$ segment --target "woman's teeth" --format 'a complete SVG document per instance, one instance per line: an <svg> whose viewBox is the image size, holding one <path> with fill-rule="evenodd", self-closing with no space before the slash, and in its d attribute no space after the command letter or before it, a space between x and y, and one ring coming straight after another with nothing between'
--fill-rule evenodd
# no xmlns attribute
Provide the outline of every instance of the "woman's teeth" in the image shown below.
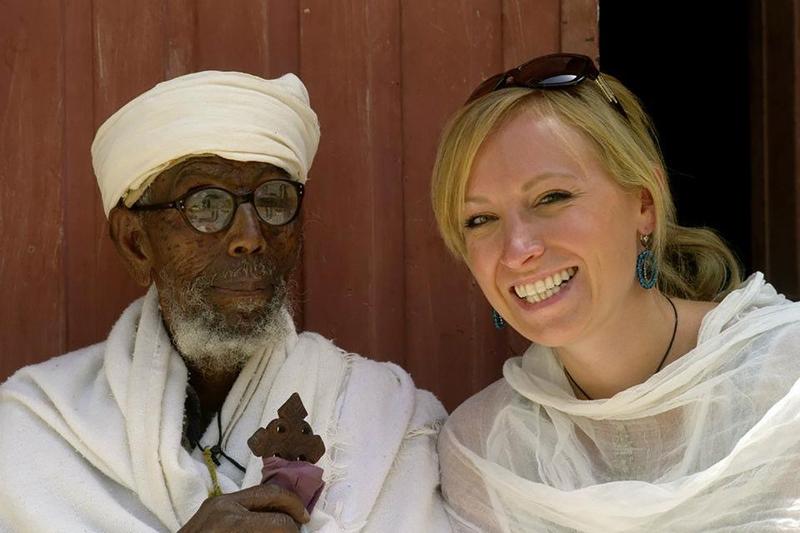
<svg viewBox="0 0 800 533"><path fill-rule="evenodd" d="M574 276L577 270L575 267L571 267L558 273L533 283L515 286L514 289L518 297L526 299L529 303L538 303L552 296L561 290L561 286Z"/></svg>

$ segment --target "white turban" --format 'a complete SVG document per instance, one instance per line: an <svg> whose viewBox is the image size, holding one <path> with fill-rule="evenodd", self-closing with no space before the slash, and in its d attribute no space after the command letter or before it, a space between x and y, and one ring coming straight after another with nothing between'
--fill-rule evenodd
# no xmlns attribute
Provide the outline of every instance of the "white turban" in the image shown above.
<svg viewBox="0 0 800 533"><path fill-rule="evenodd" d="M111 116L98 130L92 145L93 165L100 189L106 216L122 198L127 206L133 205L157 176L166 169L193 156L212 154L238 161L254 161L270 163L287 171L292 179L304 183L318 146L320 132L317 117L310 106L307 90L297 76L290 74L271 80L236 72L206 71L183 76L161 83L128 103Z"/></svg>

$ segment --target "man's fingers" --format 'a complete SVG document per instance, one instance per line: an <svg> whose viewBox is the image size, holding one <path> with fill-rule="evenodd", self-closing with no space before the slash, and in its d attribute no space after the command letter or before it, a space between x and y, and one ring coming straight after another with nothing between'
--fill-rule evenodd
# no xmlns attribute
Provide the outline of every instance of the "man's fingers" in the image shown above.
<svg viewBox="0 0 800 533"><path fill-rule="evenodd" d="M236 531L276 533L295 533L299 532L299 528L294 520L289 515L281 513L263 512L250 512L244 520L237 522Z"/></svg>
<svg viewBox="0 0 800 533"><path fill-rule="evenodd" d="M298 523L308 523L310 517L303 503L295 493L272 484L262 484L227 495L235 497L237 503L250 511L272 511L284 513L292 517Z"/></svg>

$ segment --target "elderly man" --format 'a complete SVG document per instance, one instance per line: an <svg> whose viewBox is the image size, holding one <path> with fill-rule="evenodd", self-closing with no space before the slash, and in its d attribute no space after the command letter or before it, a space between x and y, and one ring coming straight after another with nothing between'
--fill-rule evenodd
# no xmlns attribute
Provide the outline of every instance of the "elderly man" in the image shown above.
<svg viewBox="0 0 800 533"><path fill-rule="evenodd" d="M307 173L319 141L319 127L304 86L293 74L272 81L233 72L201 72L164 82L125 105L98 130L91 152L113 241L134 279L150 291L125 311L104 342L19 371L0 388L0 531L297 531L437 531L449 529L437 491L438 467L433 441L446 412L430 393L416 390L409 376L395 365L374 362L344 352L314 333L295 333L286 305L287 281L298 260L300 211ZM299 392L309 414L308 421L328 446L320 462L326 484L310 516L295 492L260 482L262 461L248 450L247 440L259 427L267 424L293 392Z"/></svg>

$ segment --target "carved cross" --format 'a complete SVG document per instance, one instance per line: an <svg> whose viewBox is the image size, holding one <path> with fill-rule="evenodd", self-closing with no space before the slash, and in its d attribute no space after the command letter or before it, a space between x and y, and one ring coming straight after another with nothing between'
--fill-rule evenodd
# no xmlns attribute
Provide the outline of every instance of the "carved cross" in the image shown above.
<svg viewBox="0 0 800 533"><path fill-rule="evenodd" d="M325 446L321 437L314 434L310 425L304 420L308 414L298 393L294 392L290 397L278 410L278 418L274 419L264 428L259 428L248 440L248 445L256 456L265 457L271 457L276 456L291 461L306 461L313 464L321 458L325 451Z"/></svg>

